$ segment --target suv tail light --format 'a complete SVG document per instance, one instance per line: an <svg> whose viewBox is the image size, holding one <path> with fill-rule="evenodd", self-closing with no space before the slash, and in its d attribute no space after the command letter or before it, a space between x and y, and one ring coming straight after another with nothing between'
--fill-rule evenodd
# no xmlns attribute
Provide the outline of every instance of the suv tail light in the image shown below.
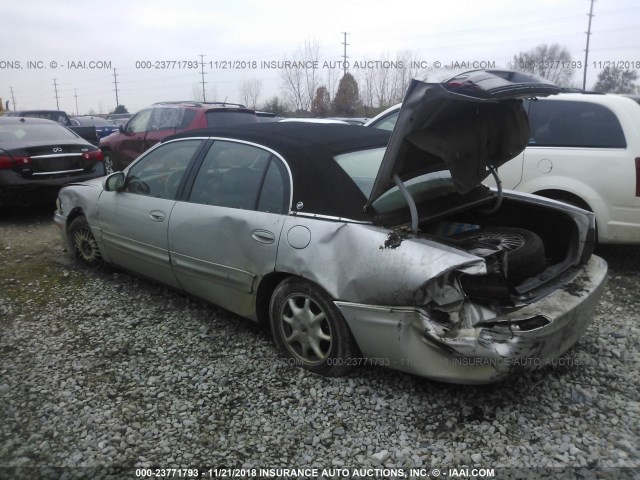
<svg viewBox="0 0 640 480"><path fill-rule="evenodd" d="M0 155L0 169L11 169L20 168L22 169L30 167L32 162L30 157L22 156Z"/></svg>
<svg viewBox="0 0 640 480"><path fill-rule="evenodd" d="M640 157L636 157L635 159L635 163L636 183L636 191L635 195L636 197L640 197Z"/></svg>
<svg viewBox="0 0 640 480"><path fill-rule="evenodd" d="M100 150L94 150L96 151L91 151L83 153L82 155L82 159L89 161L87 160L103 161L104 157L103 152Z"/></svg>

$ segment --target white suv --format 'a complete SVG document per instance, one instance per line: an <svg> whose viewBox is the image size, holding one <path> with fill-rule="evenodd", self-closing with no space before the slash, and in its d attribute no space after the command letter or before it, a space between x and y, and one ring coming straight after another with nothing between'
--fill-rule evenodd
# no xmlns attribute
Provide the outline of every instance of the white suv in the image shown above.
<svg viewBox="0 0 640 480"><path fill-rule="evenodd" d="M640 243L640 105L629 98L613 95L572 93L544 98L529 102L530 141L525 151L499 168L498 172L504 188L512 189L556 199L587 209L595 213L599 243Z"/></svg>
<svg viewBox="0 0 640 480"><path fill-rule="evenodd" d="M530 138L528 147L519 155L499 168L498 173L504 188L541 195L575 205L595 213L599 243L640 243L640 105L630 98L616 95L568 93L529 101L527 106L530 125ZM395 123L400 106L396 105L370 121L367 125L390 130L389 121ZM496 186L490 176L485 183Z"/></svg>

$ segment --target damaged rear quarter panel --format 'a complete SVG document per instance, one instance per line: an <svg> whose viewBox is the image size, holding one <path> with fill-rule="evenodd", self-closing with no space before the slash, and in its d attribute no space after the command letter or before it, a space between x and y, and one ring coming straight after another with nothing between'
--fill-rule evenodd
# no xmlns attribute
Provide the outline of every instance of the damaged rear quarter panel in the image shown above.
<svg viewBox="0 0 640 480"><path fill-rule="evenodd" d="M430 240L412 237L400 239L389 244L391 230L372 225L310 218L299 216L291 216L286 221L278 250L277 271L290 273L313 281L327 291L331 297L337 300L378 305L414 305L424 302L425 288L428 281L438 275L455 268L475 266L477 273L484 272L484 261L475 256ZM311 240L306 248L294 248L289 243L287 237L291 228L300 225L308 228L311 233Z"/></svg>

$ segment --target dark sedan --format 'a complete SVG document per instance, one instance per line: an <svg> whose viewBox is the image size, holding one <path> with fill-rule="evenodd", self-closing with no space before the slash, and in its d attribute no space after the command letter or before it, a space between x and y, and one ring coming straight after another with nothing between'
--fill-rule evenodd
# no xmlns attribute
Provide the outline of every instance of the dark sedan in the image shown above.
<svg viewBox="0 0 640 480"><path fill-rule="evenodd" d="M57 122L42 119L23 117L2 117L0 121L0 206L19 205L24 206L43 201L54 200L60 188L67 183L84 181L105 175L102 152L97 148Z"/></svg>
<svg viewBox="0 0 640 480"><path fill-rule="evenodd" d="M71 117L71 121L74 126L81 126L94 127L96 132L96 136L98 140L111 134L118 131L118 126L112 121L99 117L88 115L84 116L79 116Z"/></svg>

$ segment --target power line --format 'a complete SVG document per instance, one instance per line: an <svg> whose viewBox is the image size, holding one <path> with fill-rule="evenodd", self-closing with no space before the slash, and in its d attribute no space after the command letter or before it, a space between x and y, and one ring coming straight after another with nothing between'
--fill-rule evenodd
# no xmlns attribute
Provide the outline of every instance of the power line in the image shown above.
<svg viewBox="0 0 640 480"><path fill-rule="evenodd" d="M13 109L15 112L16 108L16 105L14 93L12 85L10 88L11 98L12 96L12 103Z"/></svg>
<svg viewBox="0 0 640 480"><path fill-rule="evenodd" d="M343 75L346 75L347 71L347 58L349 58L347 55L347 45L349 45L347 42L347 36L350 33L346 32L340 32L344 35L344 39L343 43L344 47L343 60Z"/></svg>
<svg viewBox="0 0 640 480"><path fill-rule="evenodd" d="M115 67L113 72L114 78L115 91L116 101L116 108L120 105L118 95L118 91L117 72Z"/></svg>
<svg viewBox="0 0 640 480"><path fill-rule="evenodd" d="M54 88L56 101L57 110L59 110L59 100L57 86L57 85L55 77L53 80L54 84Z"/></svg>
<svg viewBox="0 0 640 480"><path fill-rule="evenodd" d="M586 88L586 82L588 62L589 47L591 32L591 26L593 14L593 6L595 0L591 0L590 11L588 15L589 17L588 26L588 30L586 33L587 37L586 42L585 56L583 76L583 85L582 89L585 90Z"/></svg>
<svg viewBox="0 0 640 480"><path fill-rule="evenodd" d="M201 54L200 53L201 60L200 65L201 63L201 70L202 82L201 80L202 86L202 91L203 101L206 101L206 97L205 84L206 84L204 74L205 76L204 68L205 64L203 59L205 55Z"/></svg>

